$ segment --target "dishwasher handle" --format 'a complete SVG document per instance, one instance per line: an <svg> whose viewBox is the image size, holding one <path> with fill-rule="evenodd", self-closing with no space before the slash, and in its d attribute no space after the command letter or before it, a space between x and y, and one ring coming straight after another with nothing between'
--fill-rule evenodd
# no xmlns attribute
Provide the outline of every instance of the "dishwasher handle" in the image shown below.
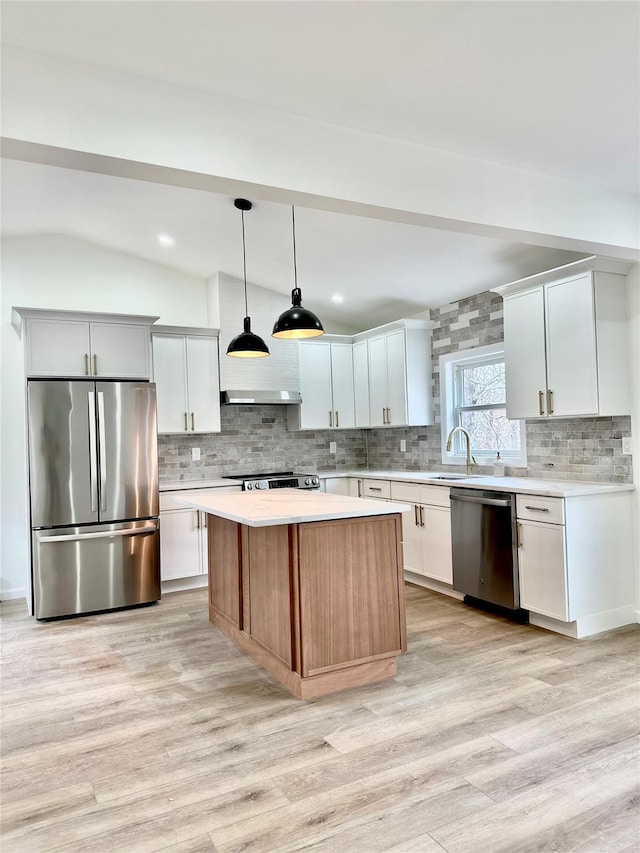
<svg viewBox="0 0 640 853"><path fill-rule="evenodd" d="M493 506L499 506L506 507L511 506L511 502L510 498L502 499L482 497L483 496L477 496L454 494L450 494L450 501L457 501L477 503Z"/></svg>

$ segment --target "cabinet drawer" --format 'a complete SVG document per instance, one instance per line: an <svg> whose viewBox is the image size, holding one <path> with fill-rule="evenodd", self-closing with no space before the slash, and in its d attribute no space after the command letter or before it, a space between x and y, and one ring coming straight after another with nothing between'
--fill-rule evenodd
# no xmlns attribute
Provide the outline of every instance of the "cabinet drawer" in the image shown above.
<svg viewBox="0 0 640 853"><path fill-rule="evenodd" d="M564 500L560 498L541 497L528 495L522 495L518 494L516 499L517 513L517 518L525 520L531 520L556 524L564 524Z"/></svg>
<svg viewBox="0 0 640 853"><path fill-rule="evenodd" d="M383 499L391 499L391 485L390 481L380 480L363 479L363 497Z"/></svg>
<svg viewBox="0 0 640 853"><path fill-rule="evenodd" d="M390 486L391 488L390 496L394 500L404 501L416 504L420 502L420 485L416 483L395 482L391 482Z"/></svg>
<svg viewBox="0 0 640 853"><path fill-rule="evenodd" d="M450 508L450 490L448 486L430 485L420 485L420 500L422 504L440 506Z"/></svg>

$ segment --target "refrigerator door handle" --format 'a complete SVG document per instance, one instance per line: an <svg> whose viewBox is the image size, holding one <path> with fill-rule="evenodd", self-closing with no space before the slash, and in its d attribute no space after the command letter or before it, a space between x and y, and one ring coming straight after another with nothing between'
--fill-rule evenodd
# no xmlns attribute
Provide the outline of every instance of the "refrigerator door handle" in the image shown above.
<svg viewBox="0 0 640 853"><path fill-rule="evenodd" d="M89 461L90 483L90 491L91 509L93 512L97 511L97 464L96 441L95 399L95 392L92 391L88 393L88 415L89 437Z"/></svg>
<svg viewBox="0 0 640 853"><path fill-rule="evenodd" d="M100 470L100 509L104 511L107 507L107 473L106 450L105 425L104 392L98 391L98 434L99 448Z"/></svg>
<svg viewBox="0 0 640 853"><path fill-rule="evenodd" d="M87 540L94 539L104 539L128 536L147 535L157 532L157 526L154 524L146 526L113 531L75 534L56 536L43 536L38 533L38 540L40 544L45 544Z"/></svg>

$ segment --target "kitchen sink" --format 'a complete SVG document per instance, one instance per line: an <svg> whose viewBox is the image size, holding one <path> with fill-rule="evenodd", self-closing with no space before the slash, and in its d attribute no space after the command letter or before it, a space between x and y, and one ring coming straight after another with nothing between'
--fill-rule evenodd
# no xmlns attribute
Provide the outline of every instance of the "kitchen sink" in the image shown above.
<svg viewBox="0 0 640 853"><path fill-rule="evenodd" d="M449 474L443 473L438 473L436 474L428 474L425 476L429 479L442 480L463 480L475 478L481 475L456 474L458 473Z"/></svg>

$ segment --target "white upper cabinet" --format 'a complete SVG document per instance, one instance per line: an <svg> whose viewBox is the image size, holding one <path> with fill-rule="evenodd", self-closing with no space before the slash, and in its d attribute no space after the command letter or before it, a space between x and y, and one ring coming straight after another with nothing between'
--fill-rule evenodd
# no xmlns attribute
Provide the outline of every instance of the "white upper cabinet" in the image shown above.
<svg viewBox="0 0 640 853"><path fill-rule="evenodd" d="M355 427L370 427L370 413L368 349L367 341L363 340L353 344L353 369L354 391L355 415Z"/></svg>
<svg viewBox="0 0 640 853"><path fill-rule="evenodd" d="M623 275L600 267L591 258L494 289L504 298L504 319L507 416L512 419L628 414L630 409L628 371L625 279Z"/></svg>
<svg viewBox="0 0 640 853"><path fill-rule="evenodd" d="M353 363L352 347L351 343L331 342L324 340L316 342L299 342L300 389L302 402L298 407L289 407L289 424L292 429L314 429L351 428L355 427Z"/></svg>
<svg viewBox="0 0 640 853"><path fill-rule="evenodd" d="M128 379L149 379L151 375L150 323L156 318L130 318L118 316L117 321L95 319L79 319L87 315L74 315L67 312L34 312L35 316L31 316L27 309L16 309L25 319L26 372L28 377L93 377ZM134 322L143 319L147 322Z"/></svg>
<svg viewBox="0 0 640 853"><path fill-rule="evenodd" d="M399 321L402 325L399 329L392 323L388 329L367 337L368 346L370 426L426 425L432 423L430 324L425 321L407 321Z"/></svg>
<svg viewBox="0 0 640 853"><path fill-rule="evenodd" d="M184 334L154 330L153 339L154 378L156 385L159 433L208 433L220 431L220 414L218 360L218 336L196 334Z"/></svg>

